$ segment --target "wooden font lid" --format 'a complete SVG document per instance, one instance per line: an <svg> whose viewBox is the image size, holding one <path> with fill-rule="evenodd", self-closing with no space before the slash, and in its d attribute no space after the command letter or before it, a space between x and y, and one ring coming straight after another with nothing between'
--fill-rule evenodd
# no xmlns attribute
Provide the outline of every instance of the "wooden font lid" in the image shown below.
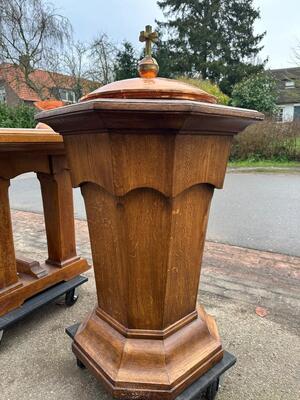
<svg viewBox="0 0 300 400"><path fill-rule="evenodd" d="M182 82L175 80L163 78L157 78L159 67L156 61L151 54L151 44L157 42L158 36L156 32L152 32L152 28L149 24L145 30L140 33L140 41L146 43L145 56L139 63L138 70L140 78L128 79L114 82L99 88L83 97L80 101L109 98L122 99L160 99L183 100L189 100L198 101L216 104L216 97L200 89Z"/></svg>
<svg viewBox="0 0 300 400"><path fill-rule="evenodd" d="M83 97L80 101L90 100L104 98L127 99L153 99L192 100L216 104L216 98L202 90L182 82L170 79L162 78L134 78L115 82L114 82L99 88Z"/></svg>

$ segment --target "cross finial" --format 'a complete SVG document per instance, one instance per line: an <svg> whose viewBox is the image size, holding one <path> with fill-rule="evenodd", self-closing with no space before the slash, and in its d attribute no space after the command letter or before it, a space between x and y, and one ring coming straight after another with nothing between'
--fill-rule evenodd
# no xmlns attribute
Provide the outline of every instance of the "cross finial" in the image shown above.
<svg viewBox="0 0 300 400"><path fill-rule="evenodd" d="M151 55L152 43L156 43L158 40L158 33L154 31L152 31L152 26L148 25L145 28L145 30L140 32L140 36L139 38L140 42L146 42L145 53L145 55L151 57Z"/></svg>

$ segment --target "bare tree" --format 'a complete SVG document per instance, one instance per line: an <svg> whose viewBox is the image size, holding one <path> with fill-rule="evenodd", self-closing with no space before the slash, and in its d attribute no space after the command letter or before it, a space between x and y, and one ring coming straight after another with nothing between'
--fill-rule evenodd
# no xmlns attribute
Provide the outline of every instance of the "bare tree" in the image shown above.
<svg viewBox="0 0 300 400"><path fill-rule="evenodd" d="M22 78L29 87L39 94L41 98L45 98L44 82L38 82L32 78L32 72L38 68L42 68L49 69L49 67L57 57L57 52L62 49L65 42L70 40L72 32L72 28L68 19L58 13L51 3L41 0L0 0L0 62L12 64L21 69L22 74L17 75L19 79Z"/></svg>
<svg viewBox="0 0 300 400"><path fill-rule="evenodd" d="M63 52L60 58L60 66L55 70L59 70L68 77L68 85L75 94L76 102L86 93L96 89L100 83L93 81L93 72L91 72L91 67L89 59L90 50L90 46L82 42L78 41L70 44L64 53ZM57 86L63 86L58 83ZM53 81L57 78L53 77Z"/></svg>
<svg viewBox="0 0 300 400"><path fill-rule="evenodd" d="M300 65L300 41L298 38L297 42L296 47L292 49L293 53L292 61L296 63L299 67Z"/></svg>
<svg viewBox="0 0 300 400"><path fill-rule="evenodd" d="M90 71L91 75L95 81L97 81L103 84L106 84L114 80L114 63L117 50L115 45L111 42L106 34L101 33L94 39L91 45L90 50L90 54L93 66Z"/></svg>

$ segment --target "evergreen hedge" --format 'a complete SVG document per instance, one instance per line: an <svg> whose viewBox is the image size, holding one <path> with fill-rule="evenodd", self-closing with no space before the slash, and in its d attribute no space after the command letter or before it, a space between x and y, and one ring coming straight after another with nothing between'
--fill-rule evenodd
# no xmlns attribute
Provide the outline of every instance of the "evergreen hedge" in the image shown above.
<svg viewBox="0 0 300 400"><path fill-rule="evenodd" d="M215 96L219 104L228 105L230 98L220 90L219 86L207 80L198 79L185 77L178 77L177 79L183 82L196 87L205 91L206 92Z"/></svg>
<svg viewBox="0 0 300 400"><path fill-rule="evenodd" d="M0 102L0 127L5 128L34 128L37 123L34 118L35 111L34 107L28 106L23 104L16 106L9 106Z"/></svg>

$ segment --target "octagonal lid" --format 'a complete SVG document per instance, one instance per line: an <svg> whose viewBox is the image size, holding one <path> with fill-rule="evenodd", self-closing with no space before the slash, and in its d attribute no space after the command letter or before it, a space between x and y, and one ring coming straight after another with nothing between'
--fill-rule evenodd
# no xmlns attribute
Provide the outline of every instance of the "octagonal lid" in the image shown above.
<svg viewBox="0 0 300 400"><path fill-rule="evenodd" d="M180 81L163 78L145 78L141 77L139 78L127 79L111 83L97 89L82 98L81 101L103 98L130 99L166 99L191 100L211 103L215 103L217 102L215 97L202 90Z"/></svg>
<svg viewBox="0 0 300 400"><path fill-rule="evenodd" d="M199 101L209 103L217 103L216 97L196 87L177 80L162 78L157 78L159 67L156 61L151 54L151 49L152 43L158 41L158 33L152 32L152 28L149 24L140 34L140 41L146 43L145 56L139 63L138 70L140 77L138 78L128 79L114 82L101 87L81 98L81 101L110 98L121 99L160 99L183 100L188 100Z"/></svg>

